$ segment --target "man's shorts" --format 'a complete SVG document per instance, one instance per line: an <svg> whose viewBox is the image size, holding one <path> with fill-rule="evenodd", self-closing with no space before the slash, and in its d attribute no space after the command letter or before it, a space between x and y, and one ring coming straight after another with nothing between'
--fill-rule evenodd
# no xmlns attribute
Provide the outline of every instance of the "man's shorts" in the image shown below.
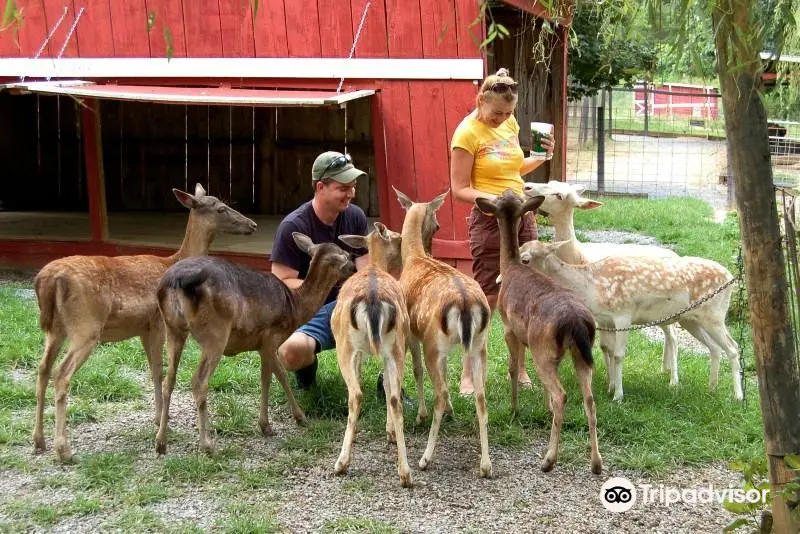
<svg viewBox="0 0 800 534"><path fill-rule="evenodd" d="M311 337L316 340L316 353L335 348L335 340L332 332L331 323L331 318L336 302L335 300L326 304L313 316L311 320L298 328L295 332L301 332Z"/></svg>
<svg viewBox="0 0 800 534"><path fill-rule="evenodd" d="M472 268L473 278L477 281L487 297L499 294L499 287L495 280L500 273L500 236L499 227L495 217L486 215L474 205L468 220L470 250L473 258ZM524 215L520 225L519 236L520 245L528 241L538 239L534 212L529 212Z"/></svg>

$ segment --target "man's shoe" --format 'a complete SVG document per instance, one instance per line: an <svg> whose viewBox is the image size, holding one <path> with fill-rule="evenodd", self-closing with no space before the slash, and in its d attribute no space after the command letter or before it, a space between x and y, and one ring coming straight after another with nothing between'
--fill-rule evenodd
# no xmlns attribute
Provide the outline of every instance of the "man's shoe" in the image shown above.
<svg viewBox="0 0 800 534"><path fill-rule="evenodd" d="M313 364L295 371L295 374L298 390L308 390L315 382L318 365L318 360L315 354Z"/></svg>
<svg viewBox="0 0 800 534"><path fill-rule="evenodd" d="M378 401L385 404L386 400L386 396L383 382L384 378L383 371L378 376L376 386L376 397ZM403 403L408 406L412 405L412 400L406 393L404 388L401 388L401 395Z"/></svg>

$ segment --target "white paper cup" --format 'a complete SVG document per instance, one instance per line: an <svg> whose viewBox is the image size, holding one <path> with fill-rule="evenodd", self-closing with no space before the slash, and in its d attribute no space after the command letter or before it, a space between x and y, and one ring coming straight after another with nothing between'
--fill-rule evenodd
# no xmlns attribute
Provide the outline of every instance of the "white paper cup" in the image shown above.
<svg viewBox="0 0 800 534"><path fill-rule="evenodd" d="M541 143L543 137L547 135L552 135L554 130L554 124L537 122L531 122L531 141L532 145L530 154L534 159L541 160L547 160L549 155Z"/></svg>

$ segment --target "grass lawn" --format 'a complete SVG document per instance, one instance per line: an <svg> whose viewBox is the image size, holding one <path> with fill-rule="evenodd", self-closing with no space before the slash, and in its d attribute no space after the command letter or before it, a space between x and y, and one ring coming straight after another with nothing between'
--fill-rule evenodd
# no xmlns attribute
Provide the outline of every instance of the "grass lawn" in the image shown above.
<svg viewBox="0 0 800 534"><path fill-rule="evenodd" d="M275 509L253 502L251 495L276 495L292 484L292 470L306 468L319 454L335 455L341 445L347 414L346 390L332 351L321 354L317 387L296 396L312 422L308 427L271 438L269 460L254 462L245 444L265 441L258 433L259 358L254 352L223 360L210 381L212 424L216 429L218 453L213 459L196 453L196 427L171 432L167 456L155 459L146 358L138 339L101 346L71 381L69 429L78 464L63 467L52 462L53 410L52 386L48 391L45 430L48 447L47 460L30 456L30 436L33 422L35 375L42 348L36 301L30 298L29 284L0 285L0 477L28 476L35 480L34 489L0 497L0 532L38 527L49 528L70 518L93 522L101 529L197 532L197 526L159 512L159 505L207 490L215 495L215 518L208 528L232 532L267 532L280 530ZM607 376L600 350L595 350L595 386L600 447L607 468L655 474L763 455L763 439L750 350L744 357L746 404L734 401L729 366L723 359L718 390L708 391L709 358L680 349L680 386L671 389L661 369L662 346L637 332L631 335L625 365L625 400L614 404L605 390ZM605 198L606 207L578 214L575 228L628 230L654 236L680 253L715 259L733 269L739 233L735 218L716 225L710 207L695 199L634 200ZM542 452L551 425L538 382L529 363L535 389L521 392L519 420L511 420L505 346L499 317L494 314L489 341L488 405L491 450ZM577 465L588 473L589 451L587 424L577 383L569 358L560 368L568 397L559 465ZM384 440L385 409L373 395L380 363L373 359L362 367L364 397L356 455L365 441ZM449 380L456 416L443 422L440 448L454 435L478 440L473 400L459 398L457 390L462 358L454 352L449 363ZM118 420L128 414L139 414L123 426L103 452L83 452L74 439L85 428ZM395 532L397 528L370 518L346 517L326 520L324 531ZM177 391L186 393L198 361L197 344L188 343L178 376ZM275 384L272 388L273 420L289 420L282 390ZM416 406L405 408L407 436L423 438L430 427L415 425ZM374 482L354 476L346 483L346 491L369 489ZM194 413L173 404L173 420L194 419ZM415 397L409 355L405 378L405 389ZM417 450L409 452L413 472L417 471ZM433 394L426 380L426 397L431 409ZM732 327L738 341L739 327ZM465 468L464 477L475 476ZM59 495L55 500L41 496Z"/></svg>

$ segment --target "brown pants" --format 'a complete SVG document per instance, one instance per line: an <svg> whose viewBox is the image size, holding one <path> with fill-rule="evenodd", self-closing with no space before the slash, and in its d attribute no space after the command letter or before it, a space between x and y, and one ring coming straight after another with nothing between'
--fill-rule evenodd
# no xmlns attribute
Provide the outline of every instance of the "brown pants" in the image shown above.
<svg viewBox="0 0 800 534"><path fill-rule="evenodd" d="M470 250L473 258L473 277L479 284L486 296L497 295L499 290L496 280L500 272L500 236L499 227L495 217L486 215L474 205L468 220ZM524 215L521 222L518 235L520 244L537 239L538 235L534 213L530 212Z"/></svg>

